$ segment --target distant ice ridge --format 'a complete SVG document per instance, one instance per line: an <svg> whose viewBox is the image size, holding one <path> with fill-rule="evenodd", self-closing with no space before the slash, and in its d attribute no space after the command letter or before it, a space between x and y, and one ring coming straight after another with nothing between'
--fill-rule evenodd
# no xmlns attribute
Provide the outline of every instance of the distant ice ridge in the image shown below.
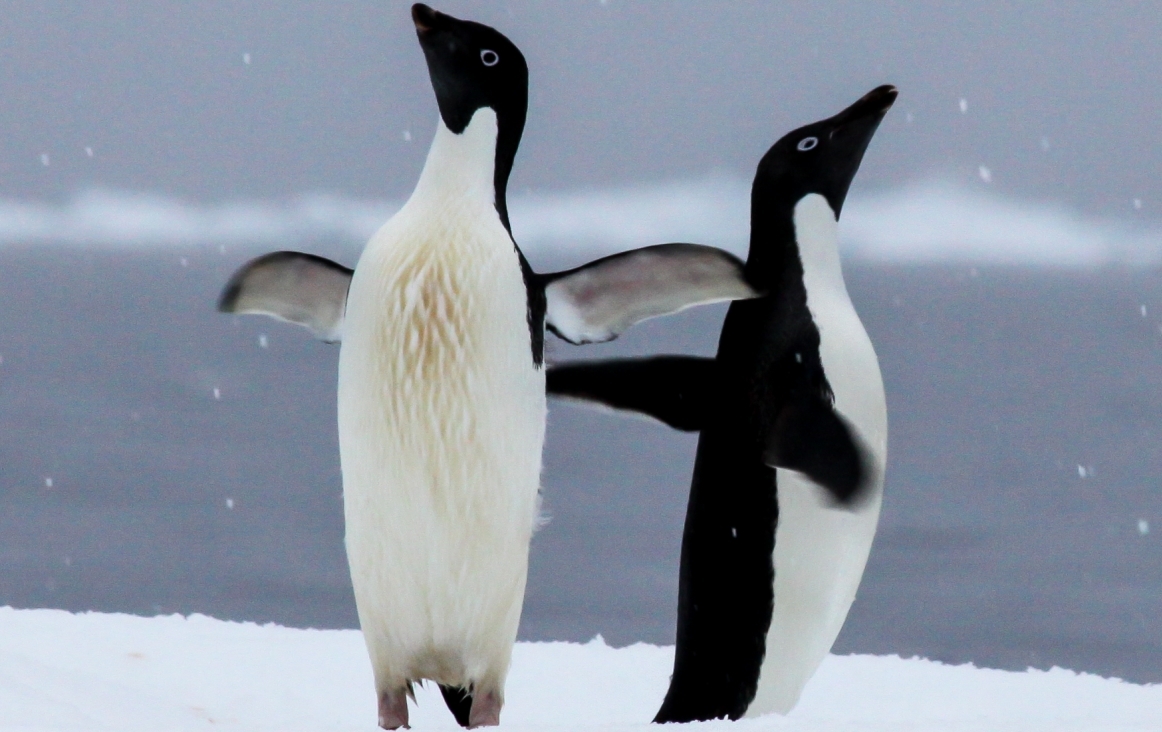
<svg viewBox="0 0 1162 732"><path fill-rule="evenodd" d="M564 250L592 256L603 255L637 247L670 242L689 242L718 246L744 257L749 239L750 184L730 177L714 177L702 180L558 193L535 193L515 196L510 204L510 216L515 239L534 256Z"/></svg>
<svg viewBox="0 0 1162 732"><path fill-rule="evenodd" d="M1137 266L1162 264L1162 226L1087 217L1058 205L1009 199L979 188L929 181L871 194L854 195L846 204L840 228L843 250L848 258L891 263L968 263L1064 267ZM124 246L183 244L241 245L257 248L290 248L325 241L355 255L364 242L400 206L400 202L361 200L329 195L306 195L281 202L239 201L216 204L196 204L156 195L93 190L61 203L0 200L0 244L47 242ZM534 261L579 260L643 245L673 241L689 241L719 246L744 255L749 235L749 182L719 175L699 180L562 192L513 194L509 200L514 236Z"/></svg>
<svg viewBox="0 0 1162 732"><path fill-rule="evenodd" d="M0 730L71 730L131 732L161 730L375 730L375 696L370 665L358 630L308 630L221 621L202 616L145 618L122 615L0 608ZM1059 669L1018 673L876 656L829 656L809 684L798 707L785 717L771 716L737 722L718 721L690 726L697 730L831 732L865 730L939 730L943 732L1069 732L1085 730L1157 730L1162 714L1162 686L1142 686ZM506 691L504 730L646 732L659 729L649 723L666 691L674 651L644 644L612 649L599 638L589 643L517 643ZM458 729L433 684L418 688L410 723L416 731L451 732Z"/></svg>
<svg viewBox="0 0 1162 732"><path fill-rule="evenodd" d="M980 189L937 182L927 182L853 199L844 208L840 230L846 254L856 258L889 262L951 262L1072 267L1091 267L1113 264L1139 266L1162 264L1162 226L1132 225L1128 222L1087 218L1060 205L1014 201Z"/></svg>
<svg viewBox="0 0 1162 732"><path fill-rule="evenodd" d="M238 201L219 204L196 204L151 193L128 193L96 189L82 192L64 203L27 202L0 199L0 243L59 242L77 244L142 246L201 243L222 244L290 245L315 238L336 238L364 242L399 206L326 195L309 195L283 202Z"/></svg>

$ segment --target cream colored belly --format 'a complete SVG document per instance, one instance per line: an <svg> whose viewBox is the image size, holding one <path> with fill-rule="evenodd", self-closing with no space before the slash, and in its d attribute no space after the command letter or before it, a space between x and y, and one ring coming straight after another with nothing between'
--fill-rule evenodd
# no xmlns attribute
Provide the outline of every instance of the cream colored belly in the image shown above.
<svg viewBox="0 0 1162 732"><path fill-rule="evenodd" d="M381 690L411 679L426 678L450 684L502 685L519 621L527 573L528 547L536 516L545 416L544 374L532 364L525 288L512 243L455 237L455 231L432 243L393 234L391 224L369 245L351 283L339 372L338 410L348 554L360 620Z"/></svg>

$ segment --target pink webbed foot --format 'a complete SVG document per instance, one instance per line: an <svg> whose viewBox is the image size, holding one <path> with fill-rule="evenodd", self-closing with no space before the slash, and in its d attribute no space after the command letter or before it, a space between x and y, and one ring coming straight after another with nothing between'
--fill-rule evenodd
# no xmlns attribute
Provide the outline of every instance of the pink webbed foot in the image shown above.
<svg viewBox="0 0 1162 732"><path fill-rule="evenodd" d="M381 728L387 730L394 730L402 728L409 728L409 721L407 701L407 693L405 689L382 692L379 699L378 723Z"/></svg>
<svg viewBox="0 0 1162 732"><path fill-rule="evenodd" d="M474 728L490 726L498 726L500 722L500 714L503 703L499 695L493 692L473 694L472 704L469 719L469 728Z"/></svg>

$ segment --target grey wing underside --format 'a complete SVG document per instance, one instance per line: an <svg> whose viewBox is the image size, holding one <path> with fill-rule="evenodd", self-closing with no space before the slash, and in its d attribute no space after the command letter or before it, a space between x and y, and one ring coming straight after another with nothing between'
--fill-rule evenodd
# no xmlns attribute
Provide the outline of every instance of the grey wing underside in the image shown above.
<svg viewBox="0 0 1162 732"><path fill-rule="evenodd" d="M306 327L318 338L327 342L341 341L347 294L353 270L327 259L306 253L281 251L265 255L248 262L233 275L225 287L218 301L218 310L222 312L265 315Z"/></svg>
<svg viewBox="0 0 1162 732"><path fill-rule="evenodd" d="M546 328L565 340L578 344L611 340L636 322L697 305L759 296L745 279L742 262L728 253L711 247L690 244L665 244L613 255L572 270L536 277L546 294ZM274 252L247 263L230 279L218 303L222 312L262 314L305 326L321 339L333 343L341 339L347 292L353 270L326 259L298 252Z"/></svg>
<svg viewBox="0 0 1162 732"><path fill-rule="evenodd" d="M569 363L551 367L547 374L547 391L550 396L648 416L682 431L699 431L709 423L720 399L719 385L723 378L714 359L683 356L657 356ZM798 471L828 491L837 505L857 507L871 486L872 465L869 453L853 427L822 397L799 396L791 399L779 409L765 435L758 437L765 465ZM748 419L740 414L731 418Z"/></svg>
<svg viewBox="0 0 1162 732"><path fill-rule="evenodd" d="M670 314L692 306L732 300L753 298L762 295L746 281L743 262L727 252L708 246L680 243L671 243L641 248L603 258L572 270L543 276L547 303L546 327L564 340L577 344L609 341L636 323L649 318Z"/></svg>

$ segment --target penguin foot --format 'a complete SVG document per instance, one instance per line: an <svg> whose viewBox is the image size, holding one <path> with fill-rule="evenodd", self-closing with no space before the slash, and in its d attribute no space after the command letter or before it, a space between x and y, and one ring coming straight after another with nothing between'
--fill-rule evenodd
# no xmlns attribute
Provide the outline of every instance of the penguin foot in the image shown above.
<svg viewBox="0 0 1162 732"><path fill-rule="evenodd" d="M473 694L471 710L469 716L468 728L474 728L490 726L498 726L500 722L500 714L502 703L500 696L494 692Z"/></svg>
<svg viewBox="0 0 1162 732"><path fill-rule="evenodd" d="M387 730L405 729L409 728L409 721L407 699L407 692L404 688L398 690L382 692L379 699L378 723L381 728Z"/></svg>

